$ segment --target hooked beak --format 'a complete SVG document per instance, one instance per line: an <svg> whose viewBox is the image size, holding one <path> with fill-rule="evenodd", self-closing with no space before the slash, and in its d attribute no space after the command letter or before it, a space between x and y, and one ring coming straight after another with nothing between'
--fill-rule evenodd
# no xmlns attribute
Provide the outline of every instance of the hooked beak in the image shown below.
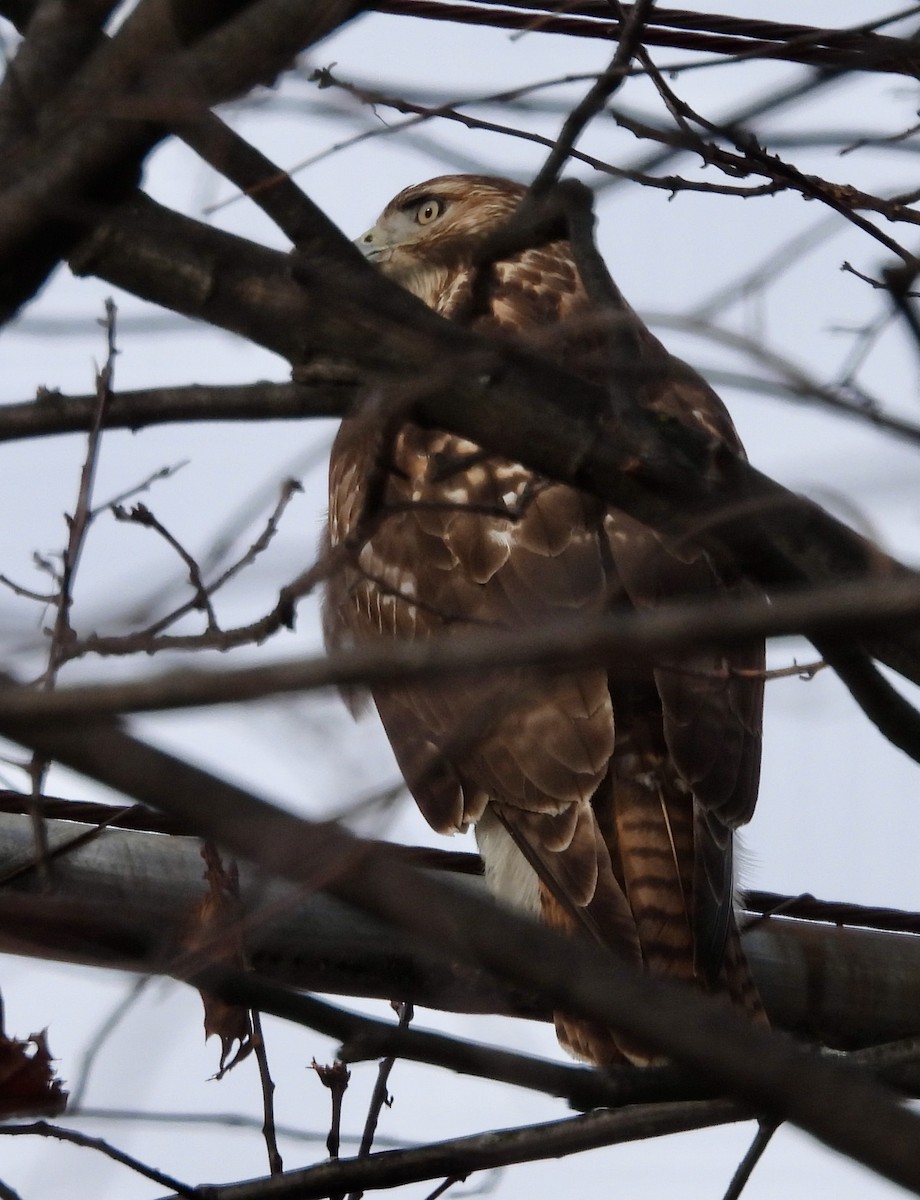
<svg viewBox="0 0 920 1200"><path fill-rule="evenodd" d="M371 261L378 261L385 255L389 248L386 244L376 225L354 241L354 243L365 257Z"/></svg>

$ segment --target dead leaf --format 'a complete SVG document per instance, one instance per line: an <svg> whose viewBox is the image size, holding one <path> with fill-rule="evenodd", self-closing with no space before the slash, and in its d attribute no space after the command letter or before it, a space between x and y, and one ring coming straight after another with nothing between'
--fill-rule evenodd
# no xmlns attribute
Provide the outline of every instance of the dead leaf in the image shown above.
<svg viewBox="0 0 920 1200"><path fill-rule="evenodd" d="M204 877L208 886L207 894L193 911L188 931L182 941L187 950L202 953L210 963L219 963L238 970L246 970L242 938L238 872L234 862L226 869L215 846L205 842L201 851L206 867ZM219 1080L253 1051L251 1016L247 1007L225 1002L212 993L199 989L204 1009L205 1037L218 1036L222 1045L218 1071L213 1078Z"/></svg>
<svg viewBox="0 0 920 1200"><path fill-rule="evenodd" d="M52 1116L60 1114L66 1107L67 1095L52 1068L53 1059L47 1044L46 1031L40 1031L23 1041L0 1034L0 1118L31 1116Z"/></svg>

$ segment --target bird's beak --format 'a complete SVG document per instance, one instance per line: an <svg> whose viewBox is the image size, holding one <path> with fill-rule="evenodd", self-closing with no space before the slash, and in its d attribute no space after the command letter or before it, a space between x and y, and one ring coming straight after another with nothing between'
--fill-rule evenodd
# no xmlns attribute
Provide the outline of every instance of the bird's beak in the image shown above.
<svg viewBox="0 0 920 1200"><path fill-rule="evenodd" d="M372 261L380 258L388 248L377 226L375 226L355 240L355 244L365 257Z"/></svg>

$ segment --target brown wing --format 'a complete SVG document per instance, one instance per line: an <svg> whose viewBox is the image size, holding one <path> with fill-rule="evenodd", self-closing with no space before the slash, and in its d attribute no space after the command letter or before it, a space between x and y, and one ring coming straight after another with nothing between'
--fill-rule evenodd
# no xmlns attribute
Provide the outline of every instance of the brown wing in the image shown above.
<svg viewBox="0 0 920 1200"><path fill-rule="evenodd" d="M756 802L760 769L764 650L761 642L723 653L697 652L658 666L653 675L661 707L661 736L667 758L678 778L692 793L693 918L696 970L709 980L718 979L730 926L733 897L732 830L750 819ZM637 608L650 608L679 596L698 601L748 592L752 585L717 568L703 551L686 543L672 544L620 511L610 510L604 520L616 572L628 597ZM742 448L726 411L708 385L685 365L671 359L671 373L650 405L696 427L740 453Z"/></svg>
<svg viewBox="0 0 920 1200"><path fill-rule="evenodd" d="M508 670L438 685L374 688L374 698L408 785L433 828L450 833L475 822L490 881L498 894L540 911L549 923L591 936L658 972L724 983L744 1003L747 975L725 981L722 965L727 937L734 956L731 911L731 829L753 809L758 776L760 684L735 672L760 662L755 650L717 661L710 655L625 680L601 667L566 674ZM325 600L329 641L465 635L481 627L535 628L548 621L616 607L652 606L664 598L731 587L700 553L670 546L636 522L453 435L405 427L390 448L375 446L357 422L345 421L337 438L331 468L330 528L333 545L355 534L364 482L387 463L382 515L350 565L332 580ZM521 339L593 379L604 372L603 339L566 243L554 243L490 267L488 280L454 276L442 295L446 313L491 333ZM684 370L649 400L684 420L713 422L718 437L735 438L727 417L713 394L698 395ZM559 1039L595 1063L646 1057L606 1031L559 1016ZM643 326L640 338L653 355L665 354Z"/></svg>
<svg viewBox="0 0 920 1200"><path fill-rule="evenodd" d="M483 459L477 448L445 433L429 434L410 426L397 437L385 500L390 513L361 549L355 566L337 576L326 596L331 639L377 640L381 635L424 638L487 627L536 628L561 615L601 610L606 600L606 578L596 522L588 524L591 502L569 488L538 482L520 466L493 458ZM488 799L545 817L548 841L565 840L563 815L574 803L586 807L606 771L613 748L613 722L604 670L547 678L530 671L492 673L440 687L377 688L373 696L413 793L429 822L440 831L452 832L479 818ZM335 448L335 475L345 478L347 428Z"/></svg>
<svg viewBox="0 0 920 1200"><path fill-rule="evenodd" d="M732 830L752 816L758 789L760 766L764 652L762 642L724 654L695 654L654 670L649 680L610 681L617 731L611 788L597 792L594 802L613 854L617 878L626 891L636 923L643 958L652 970L724 984L724 954L733 925ZM586 377L603 383L610 368L598 315L580 292L575 265L566 246L555 245L530 253L527 264L502 264L492 311L501 326L514 330ZM682 597L698 599L750 590L745 580L726 578L700 549L686 545L672 545L619 510L607 510L603 519L610 556L607 566L608 597L612 606L650 607ZM634 326L637 351L649 368L648 408L672 416L743 454L738 436L722 402L694 370L669 355L626 304L615 317ZM752 987L745 972L726 983L746 1003Z"/></svg>

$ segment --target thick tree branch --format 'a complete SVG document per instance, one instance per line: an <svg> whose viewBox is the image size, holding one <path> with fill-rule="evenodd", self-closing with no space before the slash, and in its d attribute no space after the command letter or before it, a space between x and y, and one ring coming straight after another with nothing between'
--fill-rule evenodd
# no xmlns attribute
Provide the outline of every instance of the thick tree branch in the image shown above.
<svg viewBox="0 0 920 1200"><path fill-rule="evenodd" d="M552 1006L619 1029L639 1043L660 1050L717 1087L744 1100L766 1116L789 1120L896 1182L920 1193L920 1118L902 1108L889 1091L836 1062L820 1059L785 1037L751 1026L742 1016L674 984L640 976L591 943L566 938L461 890L406 870L382 848L351 837L332 825L313 825L126 735L117 725L102 723L52 730L27 729L2 720L0 729L17 741L145 803L163 807L188 820L230 852L259 864L273 875L314 888L318 886L408 932L444 954L538 992Z"/></svg>
<svg viewBox="0 0 920 1200"><path fill-rule="evenodd" d="M524 666L555 669L605 661L615 671L646 670L648 662L705 644L722 647L744 643L757 636L812 635L846 632L852 637L883 626L887 631L914 620L920 612L920 581L912 577L896 580L872 580L820 590L776 595L769 605L762 600L721 600L701 605L685 603L648 611L579 619L538 630L481 630L464 637L422 642L401 641L369 649L355 649L330 656L221 671L174 671L152 678L109 684L63 687L50 694L0 681L0 720L17 724L69 722L95 716L233 703L289 692L444 677L447 673L480 672L485 668Z"/></svg>
<svg viewBox="0 0 920 1200"><path fill-rule="evenodd" d="M6 171L0 201L0 320L8 318L33 294L86 226L96 222L113 202L120 201L135 182L145 155L162 139L171 125L203 116L209 106L276 75L300 51L348 20L358 8L358 0L330 0L306 6L291 0L250 0L243 4L217 0L174 22L172 6L147 0L134 10L111 40L102 40L69 87L63 88L34 120L40 134L20 130L6 150Z"/></svg>
<svg viewBox="0 0 920 1200"><path fill-rule="evenodd" d="M634 404L612 412L605 392L535 356L480 339L442 320L372 269L317 210L311 241L305 242L296 285L283 256L164 211L150 202L138 200L99 229L74 260L75 270L95 274L166 306L242 334L297 363L329 358L355 371L370 385L403 378L406 371L424 382L412 413L420 423L449 428L548 475L580 486L657 528L674 530L675 509L683 510L687 527L708 524L707 540L724 542L727 552L767 583L772 570L758 561L758 545L767 533L816 583L902 569L821 510L771 482L747 464L722 456L714 463L711 446L684 427L667 427ZM900 665L890 647L890 665L920 678L920 637Z"/></svg>
<svg viewBox="0 0 920 1200"><path fill-rule="evenodd" d="M546 1003L533 993L501 983L494 977L420 950L408 938L319 892L307 896L279 884L267 887L263 876L243 863L241 870L242 931L251 968L276 989L257 1001L267 1009L347 1041L354 1058L373 1036L381 1053L393 1050L456 1069L481 1070L491 1077L542 1088L578 1104L685 1098L687 1094L630 1090L598 1091L594 1073L552 1065L549 1075L531 1063L521 1070L501 1057L495 1064L484 1051L412 1037L407 1050L390 1042L394 1030L360 1025L361 1018L278 992L279 987L410 1000L433 1008L472 1013L494 1012L534 1019L549 1019ZM21 795L17 814L0 815L0 950L135 972L189 974L183 939L189 915L202 900L200 844L191 837L152 837L114 827L102 830L75 823L92 819L83 805L58 805L47 830L56 891L43 891L36 873L34 849ZM744 949L773 1024L843 1050L916 1035L920 1008L920 939L885 931L917 932L918 915L813 903L800 903L803 920L750 917L743 933ZM392 858L445 878L456 877L456 862L479 865L477 856L391 846ZM757 896L756 903L782 913L800 911L791 897ZM118 809L94 813L95 819L115 820Z"/></svg>

